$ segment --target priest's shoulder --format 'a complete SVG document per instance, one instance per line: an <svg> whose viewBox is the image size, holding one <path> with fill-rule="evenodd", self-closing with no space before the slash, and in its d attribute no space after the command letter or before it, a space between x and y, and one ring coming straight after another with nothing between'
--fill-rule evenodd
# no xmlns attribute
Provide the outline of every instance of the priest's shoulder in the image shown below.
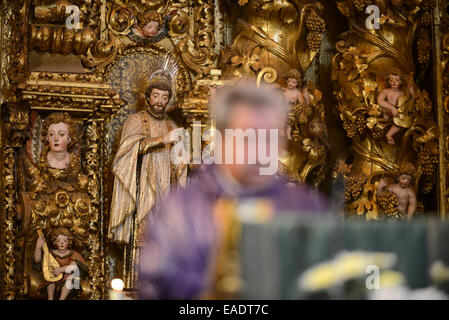
<svg viewBox="0 0 449 320"><path fill-rule="evenodd" d="M285 202L290 204L293 208L296 207L295 209L310 210L314 210L318 211L322 213L327 213L329 209L329 205L328 201L324 195L320 192L305 184L299 184L301 185L290 186L284 185L282 189L282 194Z"/></svg>

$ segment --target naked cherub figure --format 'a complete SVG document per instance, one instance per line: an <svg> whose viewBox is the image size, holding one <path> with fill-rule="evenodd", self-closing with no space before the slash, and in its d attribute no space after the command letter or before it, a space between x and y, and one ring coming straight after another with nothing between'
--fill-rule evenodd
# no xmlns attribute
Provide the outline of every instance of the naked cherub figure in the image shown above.
<svg viewBox="0 0 449 320"><path fill-rule="evenodd" d="M311 100L310 96L306 87L302 89L301 88L302 83L301 76L300 72L296 69L292 69L286 74L285 79L288 87L282 88L283 95L290 105L311 105ZM291 134L292 130L292 126L289 122L286 129L287 136L289 140L292 140L292 136Z"/></svg>
<svg viewBox="0 0 449 320"><path fill-rule="evenodd" d="M389 87L381 91L378 96L377 101L379 105L383 108L384 112L384 119L389 120L392 118L390 117L398 118L402 115L398 107L398 102L399 98L405 96L403 89L404 79L404 75L400 70L396 69L391 69L391 70L386 77L387 82ZM401 130L399 126L394 123L392 125L386 134L387 142L390 144L395 144L394 135ZM413 86L409 82L408 89L412 97L414 96Z"/></svg>
<svg viewBox="0 0 449 320"><path fill-rule="evenodd" d="M417 201L415 192L411 184L413 180L416 171L414 165L408 162L401 165L399 170L398 183L388 184L385 179L381 179L379 183L377 191L379 196L383 194L385 188L396 195L399 203L397 209L402 215L407 217L410 221L416 211L417 207Z"/></svg>

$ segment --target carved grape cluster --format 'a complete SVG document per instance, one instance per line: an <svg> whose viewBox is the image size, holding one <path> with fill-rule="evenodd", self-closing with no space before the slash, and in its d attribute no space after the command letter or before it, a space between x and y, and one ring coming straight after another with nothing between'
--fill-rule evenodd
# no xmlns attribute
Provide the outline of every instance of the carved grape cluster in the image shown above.
<svg viewBox="0 0 449 320"><path fill-rule="evenodd" d="M366 6L368 3L368 1L366 0L355 0L353 1L355 6L358 11L364 11Z"/></svg>
<svg viewBox="0 0 449 320"><path fill-rule="evenodd" d="M397 219L401 217L400 213L398 212L397 207L399 203L397 196L392 192L386 189L387 190L384 190L382 194L377 196L377 202L380 210L378 210L388 218Z"/></svg>
<svg viewBox="0 0 449 320"><path fill-rule="evenodd" d="M438 155L434 154L430 151L426 149L422 149L418 154L418 161L417 163L422 169L423 174L426 175L430 176L434 173L435 167L435 166L438 162Z"/></svg>
<svg viewBox="0 0 449 320"><path fill-rule="evenodd" d="M380 126L375 126L375 127L372 131L372 135L374 139L378 140L382 140L385 136L385 130L380 128L378 127Z"/></svg>
<svg viewBox="0 0 449 320"><path fill-rule="evenodd" d="M421 24L424 26L429 26L431 24L432 18L430 11L425 11L422 15L420 19Z"/></svg>
<svg viewBox="0 0 449 320"><path fill-rule="evenodd" d="M417 56L419 64L427 64L430 60L430 53L431 51L430 44L426 38L420 38L417 42L417 46L418 56Z"/></svg>
<svg viewBox="0 0 449 320"><path fill-rule="evenodd" d="M308 30L322 33L325 31L326 25L324 20L314 11L312 11L306 20L306 25L308 29Z"/></svg>
<svg viewBox="0 0 449 320"><path fill-rule="evenodd" d="M348 18L352 18L353 17L353 13L352 13L351 9L345 1L341 1L343 2L337 2L337 4L338 8L343 15Z"/></svg>
<svg viewBox="0 0 449 320"><path fill-rule="evenodd" d="M346 176L344 176L344 183L345 187L343 196L343 200L346 202L350 202L357 199L360 195L362 191L363 181L363 180L358 177Z"/></svg>
<svg viewBox="0 0 449 320"><path fill-rule="evenodd" d="M423 193L426 194L430 193L434 188L434 182L432 180L424 179L423 178L423 182L421 186L422 190Z"/></svg>
<svg viewBox="0 0 449 320"><path fill-rule="evenodd" d="M366 126L366 120L364 116L359 114L360 115L357 115L355 123L356 123L358 133L360 134L358 135L362 135L365 131L367 127Z"/></svg>
<svg viewBox="0 0 449 320"><path fill-rule="evenodd" d="M351 138L355 137L358 133L358 135L363 135L361 134L365 133L366 127L366 121L364 116L362 115L357 115L355 119L356 120L350 121L352 120L347 120L343 121L343 128L344 128L346 132L348 137Z"/></svg>
<svg viewBox="0 0 449 320"><path fill-rule="evenodd" d="M308 33L307 38L307 44L310 50L313 51L318 51L320 47L323 37L322 33L318 31L312 31Z"/></svg>
<svg viewBox="0 0 449 320"><path fill-rule="evenodd" d="M350 121L343 121L343 127L347 134L348 138L353 138L357 133L357 127L354 122Z"/></svg>
<svg viewBox="0 0 449 320"><path fill-rule="evenodd" d="M308 123L313 112L311 106L304 104L297 104L299 105L295 105L294 110L293 110L295 118L300 124L304 124Z"/></svg>

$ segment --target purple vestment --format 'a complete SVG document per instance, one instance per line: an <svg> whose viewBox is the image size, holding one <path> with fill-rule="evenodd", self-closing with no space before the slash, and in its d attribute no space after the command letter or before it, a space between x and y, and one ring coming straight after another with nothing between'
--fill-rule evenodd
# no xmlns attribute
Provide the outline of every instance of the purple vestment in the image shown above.
<svg viewBox="0 0 449 320"><path fill-rule="evenodd" d="M140 267L141 280L139 284L140 299L193 299L203 292L208 281L208 268L212 249L218 240L212 212L214 205L219 198L228 196L218 178L216 165L207 167L194 177L188 188L179 190L169 195L162 203L155 215L154 223L150 228L147 245L143 251ZM256 191L241 191L236 195L238 199L260 198L267 199L271 201L276 213L296 214L302 216L321 216L328 213L327 201L320 195L305 187L288 187L283 180L273 178L273 183L265 189Z"/></svg>

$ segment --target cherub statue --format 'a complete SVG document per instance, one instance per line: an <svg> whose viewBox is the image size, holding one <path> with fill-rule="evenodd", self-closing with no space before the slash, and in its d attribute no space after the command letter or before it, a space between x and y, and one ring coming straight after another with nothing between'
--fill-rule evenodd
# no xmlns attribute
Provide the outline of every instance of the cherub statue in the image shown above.
<svg viewBox="0 0 449 320"><path fill-rule="evenodd" d="M55 229L52 233L51 239L52 243L55 248L49 251L59 264L59 266L52 269L53 277L63 273L63 277L58 281L54 282L44 281L38 288L38 290L42 290L46 288L48 300L53 300L56 292L60 292L59 300L65 300L71 292L73 290L79 290L81 289L79 281L76 277L78 275L83 276L83 274L87 274L88 268L84 259L81 254L74 250L69 249L71 246L73 239L70 233L66 228L61 227ZM43 255L43 248L46 243L43 233L37 240L33 258L37 269L42 269ZM75 278L73 284L71 279L68 279L71 275L74 271Z"/></svg>
<svg viewBox="0 0 449 320"><path fill-rule="evenodd" d="M292 69L286 74L285 79L288 86L282 89L284 96L288 102L292 105L300 104L304 104L310 105L310 97L306 87L301 90L302 81L300 72L296 69Z"/></svg>
<svg viewBox="0 0 449 320"><path fill-rule="evenodd" d="M144 13L140 18L138 23L137 23L133 29L133 32L140 36L141 37L146 38L150 38L156 35L159 30L160 22L160 18L158 13L154 10L149 10Z"/></svg>
<svg viewBox="0 0 449 320"><path fill-rule="evenodd" d="M385 191L387 190L397 196L397 209L402 216L406 216L410 220L413 216L416 211L417 207L417 200L415 192L411 185L415 175L416 171L414 165L408 162L406 162L400 166L397 177L398 182L393 184L388 184L387 180L383 178L379 181L377 192L378 196L382 196Z"/></svg>
<svg viewBox="0 0 449 320"><path fill-rule="evenodd" d="M302 81L300 72L296 69L292 69L286 74L285 78L287 85L287 87L281 89L284 96L288 103L292 106L297 106L298 112L302 114L302 118L306 119L312 114L312 109L310 108L311 100L307 87L301 89ZM292 140L292 134L293 122L290 118L286 130L287 136L289 140Z"/></svg>
<svg viewBox="0 0 449 320"><path fill-rule="evenodd" d="M158 12L154 10L149 10L140 15L137 16L137 21L131 31L129 35L130 38L136 41L141 41L153 43L160 41L168 35L169 27L169 22L172 16L177 11L173 11L168 14L165 19L161 27L161 22L162 18ZM132 10L128 9L131 17L134 17L134 14Z"/></svg>
<svg viewBox="0 0 449 320"><path fill-rule="evenodd" d="M395 144L394 135L400 131L400 127L405 127L409 126L408 116L405 113L402 107L409 100L403 90L403 87L405 82L405 78L403 74L399 69L394 68L386 75L386 79L388 86L388 88L382 90L379 94L377 100L378 104L384 109L384 119L389 120L393 117L393 123L386 135L387 141L390 144ZM412 100L414 100L414 91L412 83L409 80L408 87L408 92L411 96Z"/></svg>

